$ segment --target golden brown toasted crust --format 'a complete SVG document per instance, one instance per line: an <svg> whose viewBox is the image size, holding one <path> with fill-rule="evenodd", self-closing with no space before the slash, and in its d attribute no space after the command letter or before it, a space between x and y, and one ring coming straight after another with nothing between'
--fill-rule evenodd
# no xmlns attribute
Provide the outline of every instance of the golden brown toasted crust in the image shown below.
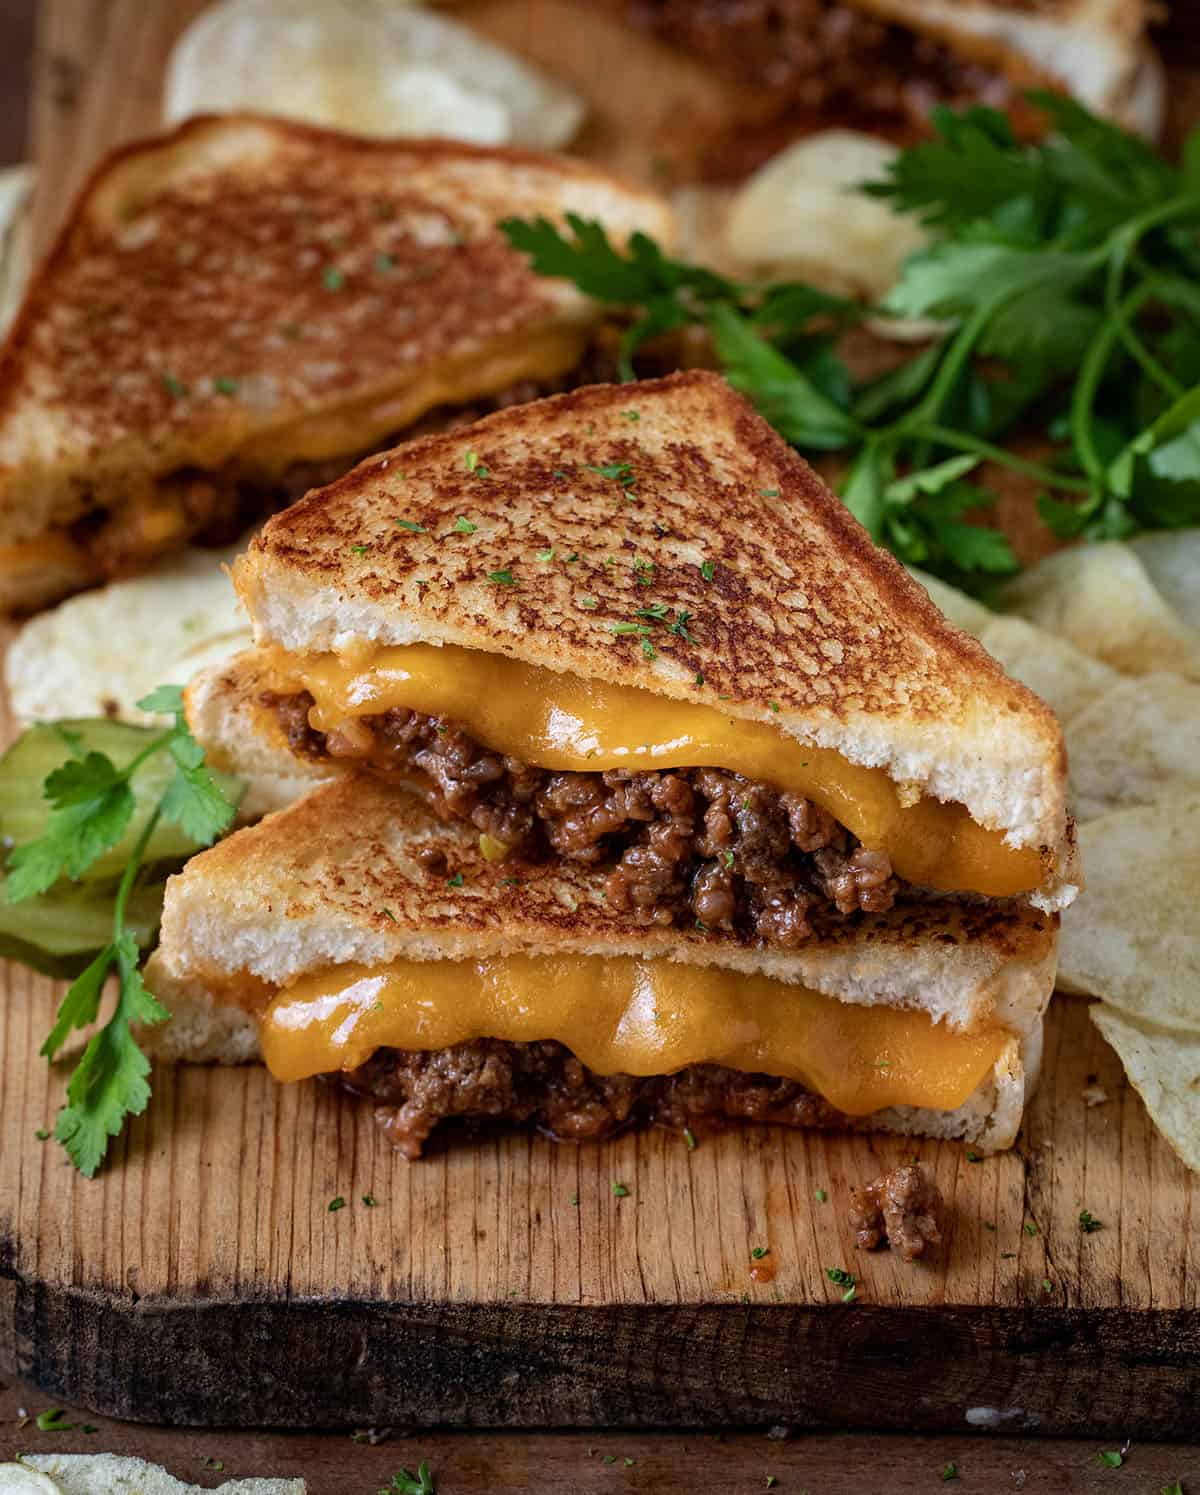
<svg viewBox="0 0 1200 1495"><path fill-rule="evenodd" d="M968 807L980 822L1009 832L1018 843L1041 845L1060 871L1065 847L1065 750L1056 718L1042 702L1007 676L976 641L948 625L920 586L870 538L806 463L717 375L695 371L630 386L594 386L495 414L461 431L419 439L373 459L269 521L234 571L260 641L294 651L341 649L357 642L443 642L507 654L542 667L644 688L688 702L721 703L731 716L761 720ZM638 616L656 603L669 609L661 621ZM459 515L477 527L467 535L455 529ZM613 632L642 622L648 633ZM669 628L686 612L685 635Z"/></svg>
<svg viewBox="0 0 1200 1495"><path fill-rule="evenodd" d="M1008 904L936 899L899 905L888 914L831 919L796 951L765 947L714 932L643 924L609 906L603 895L604 870L561 863L489 862L478 849L478 837L460 825L441 823L419 799L366 778L346 777L319 787L304 799L195 857L168 885L159 958L177 975L213 977L243 972L277 985L303 971L356 960L475 958L515 951L646 955L759 970L855 1001L895 1001L923 1007L963 1028L994 1019L1023 1032L1036 1019L1051 985L1058 919Z"/></svg>
<svg viewBox="0 0 1200 1495"><path fill-rule="evenodd" d="M238 453L253 463L255 440L305 417L378 400L431 370L452 369L451 385L428 401L490 392L498 359L508 382L525 376L522 359L555 374L572 365L594 308L572 288L536 276L496 229L507 214L559 216L568 209L609 220L618 238L637 225L664 235L670 223L662 202L574 160L515 149L490 149L447 141L366 139L274 118L235 115L192 118L171 133L116 150L92 173L46 262L35 277L0 358L0 538L18 539L73 520L109 488L148 488L148 479L184 466L215 467ZM295 432L296 457L311 456L312 426ZM374 424L392 432L417 417L407 407L389 428L385 409ZM290 455L264 451L256 458L270 470ZM357 439L343 449L361 451L371 443Z"/></svg>

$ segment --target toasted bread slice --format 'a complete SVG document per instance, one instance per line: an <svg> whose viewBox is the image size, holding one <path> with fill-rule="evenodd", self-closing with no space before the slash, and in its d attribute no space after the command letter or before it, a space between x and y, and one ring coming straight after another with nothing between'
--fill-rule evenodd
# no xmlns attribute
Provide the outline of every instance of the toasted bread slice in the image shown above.
<svg viewBox="0 0 1200 1495"><path fill-rule="evenodd" d="M683 702L720 703L729 717L762 723L887 774L913 792L964 804L975 820L1016 846L1042 849L1044 903L1061 904L1073 894L1064 746L1058 723L1046 705L1006 675L977 642L948 625L921 587L867 535L805 462L717 375L696 371L630 386L595 386L498 413L460 432L421 438L367 463L272 519L235 566L235 582L252 618L257 644L299 654L424 642L503 654L537 667L651 691ZM637 631L640 611L656 603L687 622L680 632L663 621Z"/></svg>
<svg viewBox="0 0 1200 1495"><path fill-rule="evenodd" d="M35 277L0 357L0 545L67 535L80 552L81 573L136 568L151 554L182 545L214 502L211 480L277 483L297 465L361 456L435 407L495 395L522 381L555 379L577 364L598 311L572 287L536 276L495 227L507 214L559 218L572 211L605 221L619 241L636 227L670 238L666 205L577 161L512 149L488 149L455 142L370 140L274 118L237 115L193 118L169 134L115 151L93 172L54 248ZM7 587L0 575L0 603L45 599L14 562ZM60 585L76 580L60 566Z"/></svg>
<svg viewBox="0 0 1200 1495"><path fill-rule="evenodd" d="M603 896L604 871L561 861L536 864L489 861L464 827L442 822L416 797L365 778L341 777L196 857L169 883L162 923L160 958L166 969L244 986L251 1007L261 998L262 985L279 986L314 968L357 962L472 959L516 953L656 957L763 974L854 1003L909 1006L966 1033L994 1023L1023 1035L1035 1026L1053 983L1057 919L1015 904L901 902L890 913L833 920L797 949L770 948L699 929L643 924L611 907Z"/></svg>
<svg viewBox="0 0 1200 1495"><path fill-rule="evenodd" d="M508 955L638 957L767 974L858 1006L912 1007L952 1030L969 1034L999 1028L1008 1033L991 1073L964 1105L949 1113L899 1106L846 1124L976 1139L991 1147L1008 1146L1018 1126L1025 1091L1027 1058L1038 1051L1043 1009L1053 984L1057 920L1022 908L956 904L905 908L830 928L798 951L772 951L696 930L644 926L611 910L602 894L603 878L594 868L490 862L461 828L439 822L416 798L364 779L344 778L317 789L303 800L198 856L168 886L160 946L146 977L173 1015L170 1023L145 1035L161 1058L243 1062L258 1057L258 1021L275 990L301 976L349 964L377 966L396 961L484 960Z"/></svg>
<svg viewBox="0 0 1200 1495"><path fill-rule="evenodd" d="M1162 127L1166 103L1165 78L1160 61L1146 42L1149 8L1142 0L1041 0L1035 5L1002 0L849 0L854 7L948 45L962 57L997 68L1021 85L1063 88L1095 112L1154 137Z"/></svg>

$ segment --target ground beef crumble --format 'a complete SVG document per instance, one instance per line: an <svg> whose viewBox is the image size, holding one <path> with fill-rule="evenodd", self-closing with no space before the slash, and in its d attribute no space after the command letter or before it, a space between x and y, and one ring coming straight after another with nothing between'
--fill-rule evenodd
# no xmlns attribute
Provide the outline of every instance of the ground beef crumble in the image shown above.
<svg viewBox="0 0 1200 1495"><path fill-rule="evenodd" d="M911 1261L924 1253L927 1245L937 1244L942 1240L936 1216L942 1205L940 1191L931 1175L918 1163L910 1163L889 1171L862 1188L852 1189L849 1218L859 1248L873 1249L885 1243L901 1253L904 1260Z"/></svg>
<svg viewBox="0 0 1200 1495"><path fill-rule="evenodd" d="M561 1141L603 1140L633 1125L655 1123L679 1131L690 1125L739 1120L795 1126L839 1126L846 1120L828 1103L796 1082L712 1065L695 1065L666 1076L598 1075L587 1068L563 1045L553 1041L524 1043L482 1038L432 1052L379 1049L363 1066L339 1077L351 1090L376 1101L375 1117L394 1146L409 1159L418 1159L430 1134L442 1123L531 1125Z"/></svg>
<svg viewBox="0 0 1200 1495"><path fill-rule="evenodd" d="M900 889L886 854L863 847L826 812L801 795L782 792L722 770L551 772L483 748L453 721L401 709L347 721L325 735L310 726L311 695L264 693L262 702L275 711L291 751L308 758L349 760L386 779L418 784L439 816L467 822L523 858L537 860L549 855L599 869L608 905L646 924L668 925L684 919L706 930L729 932L785 948L798 946L812 933L811 911L885 912Z"/></svg>

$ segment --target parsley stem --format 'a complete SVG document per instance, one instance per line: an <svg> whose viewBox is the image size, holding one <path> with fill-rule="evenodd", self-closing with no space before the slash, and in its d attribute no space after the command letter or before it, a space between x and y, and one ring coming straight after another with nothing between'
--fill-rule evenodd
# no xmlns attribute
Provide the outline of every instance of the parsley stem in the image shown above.
<svg viewBox="0 0 1200 1495"><path fill-rule="evenodd" d="M954 336L939 369L921 402L915 409L895 423L893 430L907 435L927 421L936 419L968 360L980 335L1002 302L1012 297L1004 297L980 304Z"/></svg>
<svg viewBox="0 0 1200 1495"><path fill-rule="evenodd" d="M1128 321L1120 318L1117 323L1119 337L1126 350L1152 379L1174 400L1181 398L1187 392L1186 387L1172 375L1153 355Z"/></svg>
<svg viewBox="0 0 1200 1495"><path fill-rule="evenodd" d="M122 772L123 779L128 782L144 762L162 749L174 734L175 729L171 728L166 730L145 746L130 762Z"/></svg>
<svg viewBox="0 0 1200 1495"><path fill-rule="evenodd" d="M1119 339L1121 323L1129 321L1153 293L1153 283L1145 281L1127 296L1092 340L1082 362L1079 378L1072 395L1070 415L1070 427L1076 452L1084 469L1102 492L1106 484L1106 467L1095 446L1091 416L1093 404L1114 344Z"/></svg>
<svg viewBox="0 0 1200 1495"><path fill-rule="evenodd" d="M1049 486L1085 493L1090 491L1090 485L1086 479L1059 472L1042 464L1022 458L1002 448L965 433L937 425L922 427L919 434L937 444L976 454L985 459L993 461Z"/></svg>
<svg viewBox="0 0 1200 1495"><path fill-rule="evenodd" d="M139 834L122 875L114 903L113 924L114 940L119 940L125 931L124 921L127 904L147 847L162 813L161 800L146 822Z"/></svg>

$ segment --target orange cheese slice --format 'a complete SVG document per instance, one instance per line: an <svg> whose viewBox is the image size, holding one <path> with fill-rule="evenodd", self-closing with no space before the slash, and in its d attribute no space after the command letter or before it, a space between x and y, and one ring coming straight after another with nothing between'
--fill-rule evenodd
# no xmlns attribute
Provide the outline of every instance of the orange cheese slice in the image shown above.
<svg viewBox="0 0 1200 1495"><path fill-rule="evenodd" d="M943 803L927 796L905 804L898 786L884 770L855 765L833 750L807 746L768 724L732 718L710 705L672 700L656 693L534 667L496 653L420 644L379 649L363 660L330 655L278 658L279 673L313 694L312 726L328 732L349 718L380 713L394 707L453 718L484 746L546 769L600 772L609 769L722 768L812 799L870 848L886 851L897 874L911 883L944 891L971 891L995 897L1023 894L1041 885L1043 874L1038 851L1008 847L1001 833L979 826L962 805Z"/></svg>
<svg viewBox="0 0 1200 1495"><path fill-rule="evenodd" d="M274 997L262 1022L260 1041L266 1063L277 1080L290 1081L358 1067L379 1047L429 1051L476 1038L561 1042L589 1068L603 1074L659 1075L706 1062L796 1080L848 1115L864 1115L897 1104L953 1111L988 1077L1010 1035L995 1027L968 1035L934 1024L926 1014L894 1007L853 1005L767 976L628 957L518 955L481 961L400 961L377 967L347 965L303 977Z"/></svg>

